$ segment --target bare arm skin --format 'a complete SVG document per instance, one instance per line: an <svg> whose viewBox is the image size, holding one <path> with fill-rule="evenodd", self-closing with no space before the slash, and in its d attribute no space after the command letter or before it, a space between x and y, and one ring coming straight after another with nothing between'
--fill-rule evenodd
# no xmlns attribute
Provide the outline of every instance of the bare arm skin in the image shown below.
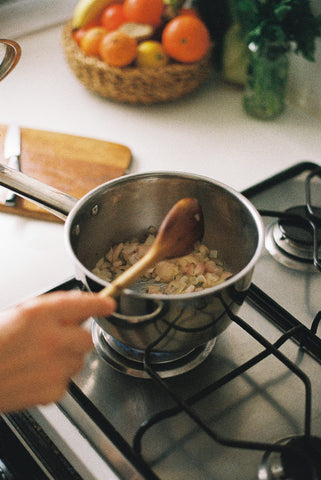
<svg viewBox="0 0 321 480"><path fill-rule="evenodd" d="M25 302L16 307L0 312L0 412L14 411L59 400L66 391L70 377L77 373L82 367L85 355L93 346L91 334L83 329L81 324L92 315L98 315L107 316L113 312L116 305L114 300L110 298L105 299L95 294L80 292L58 292L44 295Z"/></svg>

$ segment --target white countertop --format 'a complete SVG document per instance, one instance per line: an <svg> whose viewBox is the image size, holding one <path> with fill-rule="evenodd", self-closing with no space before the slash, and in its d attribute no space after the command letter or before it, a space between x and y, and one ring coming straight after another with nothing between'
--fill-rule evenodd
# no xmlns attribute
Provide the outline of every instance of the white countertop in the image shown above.
<svg viewBox="0 0 321 480"><path fill-rule="evenodd" d="M290 106L280 118L272 122L261 122L247 116L242 109L242 91L220 83L214 76L198 92L172 104L148 106L134 106L114 103L88 92L72 74L64 58L60 41L61 27L53 27L18 39L22 49L22 57L17 67L0 85L0 123L7 124L14 121L25 127L56 131L98 138L124 144L131 149L133 156L131 172L142 172L152 170L174 170L190 172L208 176L241 190L283 169L303 160L310 160L321 164L321 122ZM2 213L0 217L0 309L45 290L73 274L73 266L64 247L63 225L24 218ZM81 452L83 439L75 433L71 425L65 426ZM61 415L52 405L47 416L54 419L53 423L62 424ZM98 469L100 460L98 456L94 462ZM99 478L93 469L92 478ZM114 478L108 477L102 471L101 478Z"/></svg>

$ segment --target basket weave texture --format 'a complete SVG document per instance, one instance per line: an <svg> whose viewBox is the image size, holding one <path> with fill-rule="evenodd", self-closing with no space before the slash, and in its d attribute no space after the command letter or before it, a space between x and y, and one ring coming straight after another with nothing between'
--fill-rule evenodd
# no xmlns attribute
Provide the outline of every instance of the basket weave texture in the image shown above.
<svg viewBox="0 0 321 480"><path fill-rule="evenodd" d="M120 68L112 67L95 57L86 56L80 49L72 37L71 21L63 25L62 38L63 49L69 66L75 75L86 88L104 97L125 103L138 104L149 104L173 101L192 92L206 80L210 70L210 54L203 57L200 61L190 64L170 63L166 66L155 69L151 68L140 68L133 66Z"/></svg>

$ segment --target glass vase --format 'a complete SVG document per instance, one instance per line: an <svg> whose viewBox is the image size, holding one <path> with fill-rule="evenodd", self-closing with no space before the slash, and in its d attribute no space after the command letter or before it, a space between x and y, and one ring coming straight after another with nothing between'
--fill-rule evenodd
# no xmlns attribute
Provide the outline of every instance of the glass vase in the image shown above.
<svg viewBox="0 0 321 480"><path fill-rule="evenodd" d="M256 118L266 120L273 119L278 116L284 111L288 77L289 65L289 57L288 59L289 46L284 44L270 44L258 46L253 43L249 43L249 62L244 97L244 107L246 112L250 115Z"/></svg>

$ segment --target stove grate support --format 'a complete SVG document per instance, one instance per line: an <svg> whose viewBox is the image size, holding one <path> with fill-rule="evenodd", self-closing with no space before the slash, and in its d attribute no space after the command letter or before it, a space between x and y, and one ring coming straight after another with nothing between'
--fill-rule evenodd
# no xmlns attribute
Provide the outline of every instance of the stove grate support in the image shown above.
<svg viewBox="0 0 321 480"><path fill-rule="evenodd" d="M320 228L321 226L321 218L317 211L317 207L313 206L312 201L312 182L313 178L318 177L321 179L321 167L317 167L308 174L305 180L305 202L306 216L303 216L288 212L281 212L265 209L260 209L259 212L261 216L265 216L274 217L284 221L292 223L294 225L303 227L311 232L312 244L312 259L314 267L321 272L321 262L319 257L319 253L321 232Z"/></svg>
<svg viewBox="0 0 321 480"><path fill-rule="evenodd" d="M150 356L153 349L161 338L145 350L144 366L151 378L159 384L176 403L175 407L157 413L143 422L136 432L133 442L133 449L137 455L143 457L142 446L142 441L145 434L148 430L158 423L166 419L184 412L212 439L216 442L228 447L284 453L291 447L278 443L275 444L263 442L257 442L249 440L238 440L224 437L211 429L205 424L193 408L194 404L221 387L247 371L270 355L274 355L279 361L295 374L304 385L305 391L304 422L304 436L311 437L311 426L312 394L310 381L306 374L281 352L279 350L284 343L298 336L302 339L307 330L302 324L297 324L281 335L277 341L273 344L266 340L262 335L249 325L242 318L230 311L222 298L221 300L223 304L230 316L231 320L237 324L259 343L264 347L264 350L220 379L211 384L193 396L186 399L182 399L169 387L167 382L154 369L150 360ZM171 328L175 328L174 324Z"/></svg>

